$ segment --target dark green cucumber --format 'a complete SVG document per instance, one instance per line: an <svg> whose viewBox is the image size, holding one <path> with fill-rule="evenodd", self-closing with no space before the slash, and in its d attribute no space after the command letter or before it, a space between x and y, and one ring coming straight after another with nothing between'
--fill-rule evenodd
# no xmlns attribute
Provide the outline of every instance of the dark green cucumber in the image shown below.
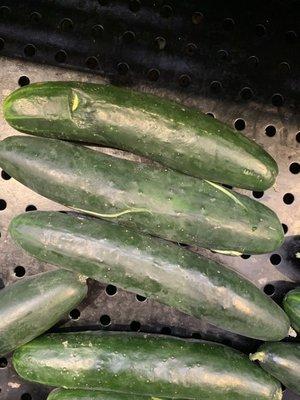
<svg viewBox="0 0 300 400"><path fill-rule="evenodd" d="M224 400L280 400L282 395L280 384L257 366L251 363L246 356L228 347L210 342L194 341L154 335L102 331L63 334L54 334L40 337L18 349L14 354L13 364L18 374L24 379L48 385L70 389L92 389L111 390L131 394L139 394L160 397L167 397L189 399Z"/></svg>
<svg viewBox="0 0 300 400"><path fill-rule="evenodd" d="M114 219L122 224L140 231L174 241L198 245L219 251L236 252L250 254L271 252L283 242L283 230L280 222L274 212L259 202L210 182L201 180L173 171L114 157L77 145L52 139L18 136L12 136L0 142L0 166L13 177L42 195L79 211L110 220Z"/></svg>
<svg viewBox="0 0 300 400"><path fill-rule="evenodd" d="M83 277L68 271L60 270L57 270L28 277L6 287L0 291L0 356L5 355L22 345L30 341L45 332L59 321L62 317L76 306L87 294L87 286Z"/></svg>
<svg viewBox="0 0 300 400"><path fill-rule="evenodd" d="M73 389L67 390L58 388L52 391L47 398L47 400L159 400L158 398L154 398L149 396L144 396L117 392L96 390L89 390Z"/></svg>
<svg viewBox="0 0 300 400"><path fill-rule="evenodd" d="M240 133L233 130L228 126L194 109L187 108L177 103L151 95L132 91L114 86L72 82L47 82L26 86L12 93L4 102L4 115L9 124L20 131L39 136L100 144L125 150L156 160L162 164L189 175L253 190L264 190L272 186L278 173L278 168L275 160L257 144Z"/></svg>
<svg viewBox="0 0 300 400"><path fill-rule="evenodd" d="M289 317L292 324L292 325L296 331L300 333L300 287L297 288L287 293L285 297L283 302L283 306L285 311Z"/></svg>
<svg viewBox="0 0 300 400"><path fill-rule="evenodd" d="M250 355L250 359L253 361L258 361L261 367L270 374L279 380L288 388L294 391L298 394L300 394L300 343L293 343L279 342L277 343L264 343L259 349L257 353Z"/></svg>
<svg viewBox="0 0 300 400"><path fill-rule="evenodd" d="M261 340L279 340L287 336L289 331L289 320L281 308L255 286L236 272L172 243L138 233L116 224L98 219L52 212L36 212L20 214L12 220L9 230L13 240L28 252L39 259L77 272L100 281L114 284L119 287L151 298L199 318L203 318L213 324L230 331Z"/></svg>

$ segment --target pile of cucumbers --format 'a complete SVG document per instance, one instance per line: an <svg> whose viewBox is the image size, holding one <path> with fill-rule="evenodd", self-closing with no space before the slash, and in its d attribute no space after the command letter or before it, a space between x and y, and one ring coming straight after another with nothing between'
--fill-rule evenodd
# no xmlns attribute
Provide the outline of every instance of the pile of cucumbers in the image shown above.
<svg viewBox="0 0 300 400"><path fill-rule="evenodd" d="M277 215L263 204L231 190L228 186L260 191L273 186L278 172L276 162L259 145L215 119L171 101L113 86L73 82L46 82L28 85L8 95L4 103L4 116L8 123L17 130L31 135L9 136L0 143L0 167L17 180L41 195L70 208L70 212L33 211L17 216L10 223L9 232L15 243L39 260L49 263L60 268L23 279L0 290L0 357L13 352L13 366L22 378L57 388L50 393L48 400L138 400L142 399L271 400L282 400L281 383L300 395L300 344L292 339L300 329L300 287L286 294L282 308L249 281L233 270L194 252L180 244L198 246L229 255L269 253L283 243L283 230ZM226 330L265 342L251 357L218 343L138 333L112 332L107 331L43 334L83 300L87 293L86 278L92 278L153 299ZM133 153L148 158L143 162L136 162L125 156L121 158L87 147L86 144L106 146Z"/></svg>

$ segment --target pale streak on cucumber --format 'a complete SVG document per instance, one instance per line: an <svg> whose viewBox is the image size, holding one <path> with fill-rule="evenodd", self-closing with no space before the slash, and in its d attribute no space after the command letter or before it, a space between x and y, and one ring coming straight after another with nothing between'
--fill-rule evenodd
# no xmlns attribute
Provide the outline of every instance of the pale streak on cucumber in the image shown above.
<svg viewBox="0 0 300 400"><path fill-rule="evenodd" d="M283 395L282 390L281 388L278 388L275 393L273 399L274 400L282 400Z"/></svg>
<svg viewBox="0 0 300 400"><path fill-rule="evenodd" d="M104 214L98 213L91 211L73 207L70 207L76 211L82 212L89 215L98 217L107 218L117 218L125 214L132 213L140 213L144 212L152 214L153 213L149 210L142 208L134 208L125 210L118 213L112 214Z"/></svg>
<svg viewBox="0 0 300 400"><path fill-rule="evenodd" d="M264 362L264 361L266 357L266 353L264 352L257 352L249 355L249 359L252 361L255 361Z"/></svg>
<svg viewBox="0 0 300 400"><path fill-rule="evenodd" d="M296 252L295 255L296 258L299 259L300 259L300 252Z"/></svg>
<svg viewBox="0 0 300 400"><path fill-rule="evenodd" d="M297 337L297 332L291 327L290 327L288 332L288 336L291 337Z"/></svg>
<svg viewBox="0 0 300 400"><path fill-rule="evenodd" d="M232 199L235 203L239 204L242 208L246 209L246 208L243 203L239 200L231 193L228 190L221 186L210 181L206 180L203 180L206 182L217 189L221 191L226 195Z"/></svg>
<svg viewBox="0 0 300 400"><path fill-rule="evenodd" d="M78 107L79 103L79 98L77 94L75 92L74 95L72 99L72 102L71 109L73 113Z"/></svg>
<svg viewBox="0 0 300 400"><path fill-rule="evenodd" d="M214 252L221 254L233 256L240 256L244 253L242 253L236 251L226 250L222 250L210 249Z"/></svg>

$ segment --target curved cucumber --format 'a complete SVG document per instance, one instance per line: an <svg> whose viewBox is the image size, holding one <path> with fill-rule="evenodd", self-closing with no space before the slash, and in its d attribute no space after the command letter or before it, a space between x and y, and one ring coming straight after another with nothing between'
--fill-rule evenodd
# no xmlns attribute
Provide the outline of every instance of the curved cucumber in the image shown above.
<svg viewBox="0 0 300 400"><path fill-rule="evenodd" d="M47 398L47 400L159 400L158 398L154 398L149 396L145 396L130 394L123 393L110 391L92 390L86 390L76 389L70 390L60 389L56 389L51 392Z"/></svg>
<svg viewBox="0 0 300 400"><path fill-rule="evenodd" d="M78 145L52 139L18 136L12 136L0 142L0 165L8 173L19 181L42 195L79 211L118 222L148 234L158 235L168 240L199 245L221 251L232 251L249 254L270 252L279 246L283 239L283 230L280 222L274 212L262 204L244 196L226 189L221 186L172 171L113 157Z"/></svg>
<svg viewBox="0 0 300 400"><path fill-rule="evenodd" d="M300 344L294 343L279 342L277 343L264 343L259 349L257 353L250 355L250 359L253 361L259 361L262 368L281 382L288 388L294 391L298 394L300 394Z"/></svg>
<svg viewBox="0 0 300 400"><path fill-rule="evenodd" d="M242 354L228 347L210 342L192 341L155 335L137 334L101 331L70 334L54 334L41 337L14 352L13 364L18 374L24 379L52 386L68 388L95 389L119 391L129 394L139 394L152 396L191 399L224 400L252 400L281 399L282 395L280 385L260 368L253 364Z"/></svg>
<svg viewBox="0 0 300 400"><path fill-rule="evenodd" d="M285 311L289 317L293 327L294 327L296 331L300 333L300 287L297 288L287 293L285 297L283 302L283 306Z"/></svg>
<svg viewBox="0 0 300 400"><path fill-rule="evenodd" d="M62 317L76 306L87 294L87 288L84 278L71 272L63 270L56 270L28 277L6 287L0 291L0 319L1 323L0 334L0 355L3 356L38 336L46 331L58 322Z"/></svg>
<svg viewBox="0 0 300 400"><path fill-rule="evenodd" d="M84 275L106 283L112 283L119 287L151 298L199 318L203 318L215 325L233 332L261 340L280 340L288 335L289 321L282 309L255 286L236 272L174 244L156 238L143 235L116 224L98 219L52 212L37 212L20 214L12 220L9 230L13 240L38 259L76 271Z"/></svg>
<svg viewBox="0 0 300 400"><path fill-rule="evenodd" d="M18 130L40 136L77 141L96 143L125 150L156 160L162 164L189 175L253 190L264 190L272 186L278 173L277 163L259 145L219 121L204 114L195 109L187 108L177 103L148 94L140 93L114 86L72 82L47 82L26 86L12 93L4 102L4 115L9 124Z"/></svg>

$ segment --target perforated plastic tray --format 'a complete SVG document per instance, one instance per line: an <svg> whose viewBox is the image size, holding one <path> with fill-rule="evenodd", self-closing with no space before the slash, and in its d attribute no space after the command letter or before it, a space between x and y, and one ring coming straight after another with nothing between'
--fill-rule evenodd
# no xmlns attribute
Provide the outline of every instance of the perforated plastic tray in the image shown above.
<svg viewBox="0 0 300 400"><path fill-rule="evenodd" d="M299 44L296 30L297 2L267 1L263 6L256 1L244 11L237 2L228 2L225 9L205 0L199 9L198 2L170 2L132 1L128 2L80 1L35 1L21 2L13 1L0 2L0 55L12 56L20 59L0 58L0 100L20 85L47 80L75 80L97 82L108 80L175 99L211 114L253 138L265 148L278 162L280 171L276 187L263 192L244 192L269 206L277 212L286 232L286 240L283 246L274 253L260 256L226 257L203 250L198 251L237 270L250 279L275 300L280 302L285 292L300 282L300 262L293 256L300 248L299 166L300 156L299 85L297 70L299 66ZM223 331L170 308L112 287L91 281L88 298L53 329L106 329L138 330L221 341L245 352L253 351L259 342ZM36 262L13 244L7 234L7 227L13 216L28 209L61 210L62 206L47 200L29 190L1 171L0 188L0 288L22 278L54 267ZM23 381L14 373L9 358L0 359L0 400L44 400L49 389ZM0 113L0 139L16 133L4 121ZM31 63L25 59L51 64L58 64L66 69ZM300 399L286 390L284 399ZM72 72L69 68L82 70L82 72Z"/></svg>

